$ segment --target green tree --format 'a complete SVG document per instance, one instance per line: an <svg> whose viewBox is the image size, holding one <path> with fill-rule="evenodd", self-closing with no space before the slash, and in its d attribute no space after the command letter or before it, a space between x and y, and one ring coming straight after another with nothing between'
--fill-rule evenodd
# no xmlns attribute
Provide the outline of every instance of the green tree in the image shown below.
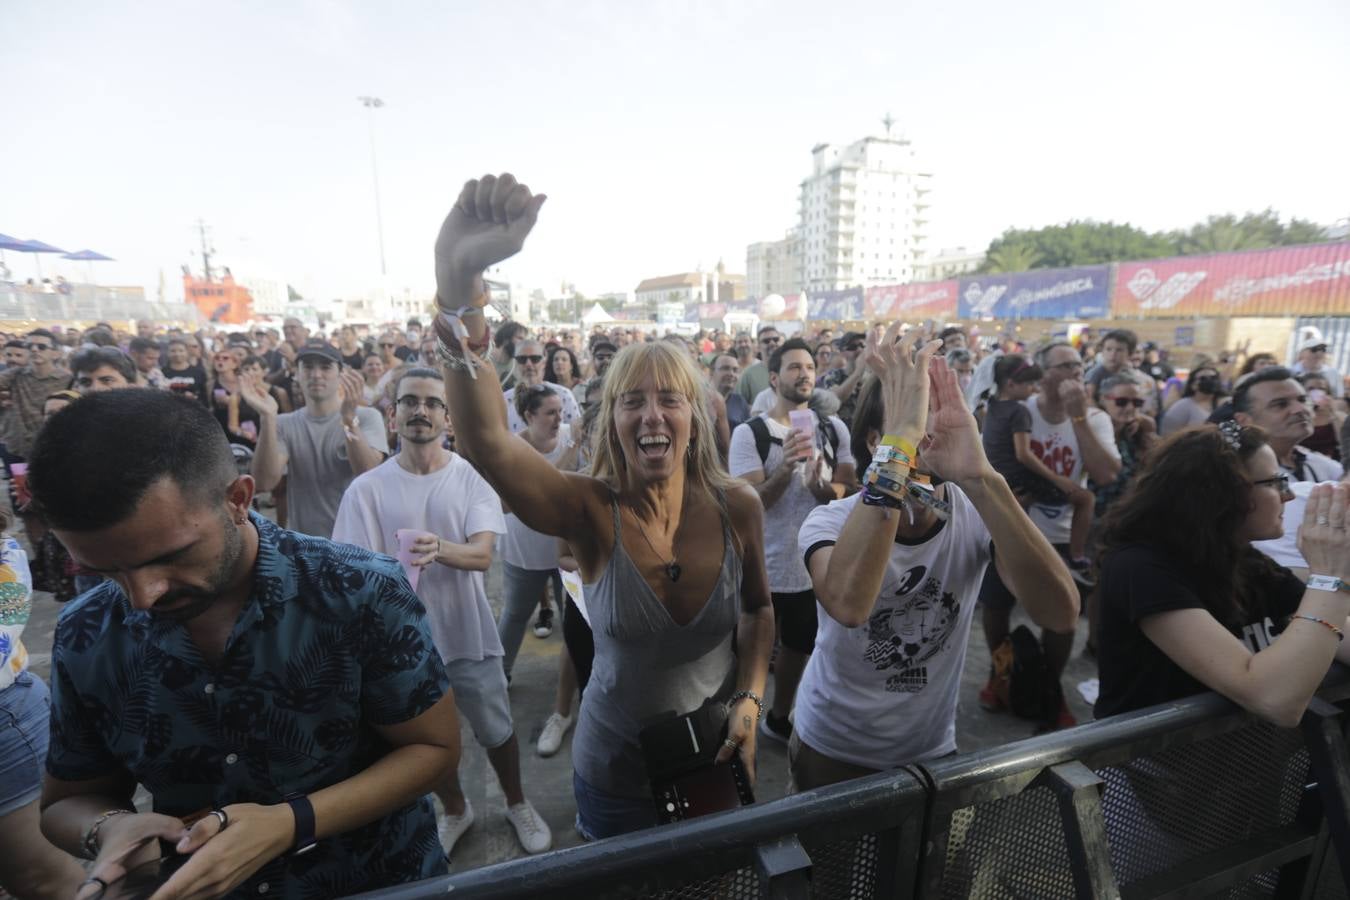
<svg viewBox="0 0 1350 900"><path fill-rule="evenodd" d="M1073 221L1067 223L1035 229L1009 229L991 243L986 253L985 272L1022 271L1031 268L1056 268L1171 255L1175 253L1175 243L1166 235L1147 232L1130 225L1111 222ZM1009 256L1010 248L1018 248Z"/></svg>
<svg viewBox="0 0 1350 900"><path fill-rule="evenodd" d="M1307 220L1291 219L1287 225L1281 222L1278 213L1269 208L1259 213L1246 213L1240 218L1232 214L1211 215L1204 221L1173 235L1179 252L1184 255L1228 252L1326 241L1326 229Z"/></svg>

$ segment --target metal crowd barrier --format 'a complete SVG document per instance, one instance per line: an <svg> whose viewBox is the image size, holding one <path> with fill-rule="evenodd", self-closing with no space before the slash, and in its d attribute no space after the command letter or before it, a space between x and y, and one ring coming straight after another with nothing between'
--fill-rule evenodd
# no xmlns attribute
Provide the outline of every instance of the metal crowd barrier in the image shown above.
<svg viewBox="0 0 1350 900"><path fill-rule="evenodd" d="M899 898L1350 898L1350 763L1346 743L1350 674L1337 667L1296 729L1275 728L1212 693L971 754L960 755L671 826L362 895L381 900L417 900L448 895L473 900L658 897L685 900L709 898L846 898L856 900Z"/></svg>

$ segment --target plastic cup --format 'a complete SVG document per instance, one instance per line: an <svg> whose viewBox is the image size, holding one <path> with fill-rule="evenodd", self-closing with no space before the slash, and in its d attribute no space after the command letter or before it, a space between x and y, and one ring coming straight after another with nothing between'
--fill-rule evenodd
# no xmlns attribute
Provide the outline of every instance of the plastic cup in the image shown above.
<svg viewBox="0 0 1350 900"><path fill-rule="evenodd" d="M413 590L417 590L421 567L414 565L415 555L412 548L419 538L428 536L428 532L415 529L397 529L395 535L398 545L397 559L403 567L407 578Z"/></svg>

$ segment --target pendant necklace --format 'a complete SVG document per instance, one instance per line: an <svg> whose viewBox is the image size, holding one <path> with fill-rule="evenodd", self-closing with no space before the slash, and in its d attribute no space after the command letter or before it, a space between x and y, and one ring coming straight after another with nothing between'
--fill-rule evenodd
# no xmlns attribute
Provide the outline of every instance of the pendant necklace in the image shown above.
<svg viewBox="0 0 1350 900"><path fill-rule="evenodd" d="M644 539L657 558L662 561L665 572L672 583L678 582L683 569L678 562L678 556L674 552L674 540L672 540L672 558L668 561L658 552L648 536L641 520L634 510L634 518ZM678 525L676 534L678 535Z"/></svg>

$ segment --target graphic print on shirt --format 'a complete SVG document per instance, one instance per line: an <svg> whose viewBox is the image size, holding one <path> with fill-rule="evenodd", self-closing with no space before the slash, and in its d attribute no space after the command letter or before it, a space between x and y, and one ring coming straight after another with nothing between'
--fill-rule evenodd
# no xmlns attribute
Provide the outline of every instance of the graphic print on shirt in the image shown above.
<svg viewBox="0 0 1350 900"><path fill-rule="evenodd" d="M1242 630L1242 639L1254 653L1268 648L1287 626L1287 620L1284 626L1277 628L1271 618L1268 616L1263 619L1244 626Z"/></svg>
<svg viewBox="0 0 1350 900"><path fill-rule="evenodd" d="M885 690L895 693L917 693L928 685L928 674L925 663L946 647L958 618L959 605L953 594L943 591L941 581L935 577L924 579L925 567L917 566L905 572L894 595L902 600L896 605L887 604L877 609L868 621L868 646L864 657L879 671L892 670L886 679Z"/></svg>
<svg viewBox="0 0 1350 900"><path fill-rule="evenodd" d="M1052 433L1047 444L1032 437L1030 441L1031 452L1056 474L1065 477L1071 477L1074 471L1076 460L1075 448L1062 442L1061 437L1058 433Z"/></svg>

